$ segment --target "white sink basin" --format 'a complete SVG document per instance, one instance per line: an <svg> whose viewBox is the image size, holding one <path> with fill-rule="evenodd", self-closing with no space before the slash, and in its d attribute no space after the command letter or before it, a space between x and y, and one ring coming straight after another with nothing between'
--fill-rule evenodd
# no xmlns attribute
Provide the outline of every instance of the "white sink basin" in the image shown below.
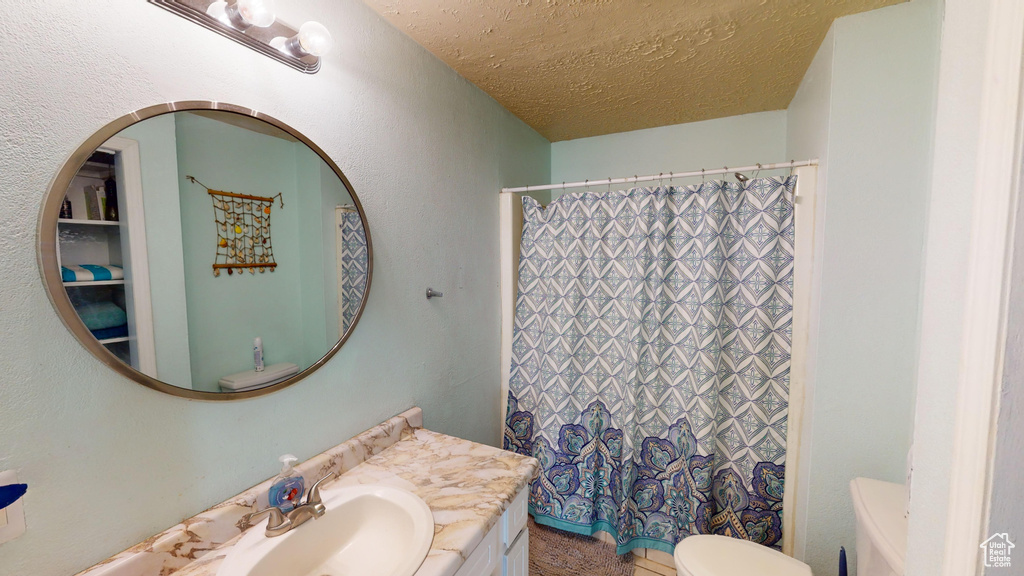
<svg viewBox="0 0 1024 576"><path fill-rule="evenodd" d="M417 570L428 552L435 533L432 513L422 499L407 491L387 486L362 485L322 489L322 500L327 509L325 516L310 520L281 536L271 538L265 537L266 519L254 525L229 552L218 572L218 576L412 576Z"/></svg>

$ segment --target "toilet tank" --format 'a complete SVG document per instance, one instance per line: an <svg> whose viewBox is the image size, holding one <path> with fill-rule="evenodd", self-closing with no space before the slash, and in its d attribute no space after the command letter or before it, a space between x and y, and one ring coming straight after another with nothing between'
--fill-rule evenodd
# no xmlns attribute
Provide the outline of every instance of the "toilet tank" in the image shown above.
<svg viewBox="0 0 1024 576"><path fill-rule="evenodd" d="M855 478L850 485L856 517L857 533L856 556L857 576L903 576L907 541L906 495L904 485L866 478Z"/></svg>

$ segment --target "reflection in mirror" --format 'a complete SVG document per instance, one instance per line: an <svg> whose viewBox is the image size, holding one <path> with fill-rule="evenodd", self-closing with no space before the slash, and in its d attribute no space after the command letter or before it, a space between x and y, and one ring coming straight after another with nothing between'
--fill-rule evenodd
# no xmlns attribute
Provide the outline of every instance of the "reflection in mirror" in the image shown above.
<svg viewBox="0 0 1024 576"><path fill-rule="evenodd" d="M254 117L221 110L189 110L157 115L127 127L103 143L78 170L63 193L57 225L56 255L64 291L85 327L105 349L138 372L182 390L215 393L262 389L284 381L321 361L352 328L361 311L368 280L370 254L358 201L340 173L292 133Z"/></svg>

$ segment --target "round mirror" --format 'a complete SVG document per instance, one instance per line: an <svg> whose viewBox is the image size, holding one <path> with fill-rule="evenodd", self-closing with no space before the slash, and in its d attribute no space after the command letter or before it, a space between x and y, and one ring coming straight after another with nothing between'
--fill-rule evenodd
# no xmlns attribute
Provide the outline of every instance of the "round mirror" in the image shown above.
<svg viewBox="0 0 1024 576"><path fill-rule="evenodd" d="M43 203L37 244L43 280L58 314L83 345L115 370L153 389L190 398L219 400L264 395L300 380L324 364L348 338L362 313L371 280L372 250L365 215L356 194L338 167L322 150L296 130L264 114L236 106L210 102L180 102L146 108L108 124L80 147L60 170Z"/></svg>

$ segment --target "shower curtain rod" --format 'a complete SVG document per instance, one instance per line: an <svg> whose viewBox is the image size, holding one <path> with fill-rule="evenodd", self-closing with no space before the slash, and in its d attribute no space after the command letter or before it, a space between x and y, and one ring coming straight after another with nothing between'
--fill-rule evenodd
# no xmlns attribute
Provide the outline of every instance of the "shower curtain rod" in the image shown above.
<svg viewBox="0 0 1024 576"><path fill-rule="evenodd" d="M725 167L718 169L702 170L686 172L670 172L640 177L636 176L625 178L610 178L567 183L509 188L502 188L501 193L514 193L562 189L595 185L604 185L643 182L684 177L703 176L745 171L793 168L818 165L818 159L811 159L802 161L796 161L736 167Z"/></svg>

